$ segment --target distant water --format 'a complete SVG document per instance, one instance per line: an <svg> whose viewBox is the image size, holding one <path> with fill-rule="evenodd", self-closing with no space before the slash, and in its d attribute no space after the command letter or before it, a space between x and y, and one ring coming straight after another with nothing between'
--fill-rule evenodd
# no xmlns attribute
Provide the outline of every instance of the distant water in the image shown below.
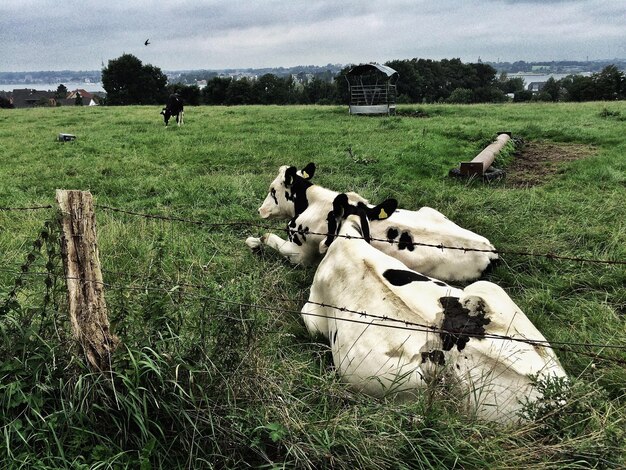
<svg viewBox="0 0 626 470"><path fill-rule="evenodd" d="M513 73L507 74L507 78L523 78L526 86L533 82L545 82L551 77L558 81L564 78L569 75L575 75L590 76L592 72L579 72L581 73L567 74L547 74L525 73Z"/></svg>
<svg viewBox="0 0 626 470"><path fill-rule="evenodd" d="M61 83L54 83L50 84L46 83L35 83L31 84L20 83L16 84L0 84L0 91L12 91L15 89L25 89L23 88L47 91L56 91L58 87ZM94 83L74 82L61 82L70 91L77 89L83 89L89 92L105 92L101 82Z"/></svg>

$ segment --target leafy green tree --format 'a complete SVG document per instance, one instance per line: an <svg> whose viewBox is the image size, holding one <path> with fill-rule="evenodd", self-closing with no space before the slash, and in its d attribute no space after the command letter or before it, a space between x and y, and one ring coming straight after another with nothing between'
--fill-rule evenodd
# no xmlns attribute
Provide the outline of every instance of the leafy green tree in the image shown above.
<svg viewBox="0 0 626 470"><path fill-rule="evenodd" d="M63 84L60 84L57 88L56 92L55 93L55 99L64 99L67 97L68 91L67 87Z"/></svg>
<svg viewBox="0 0 626 470"><path fill-rule="evenodd" d="M200 105L202 95L200 89L197 85L187 85L179 83L175 83L167 86L168 95L177 94L183 101L184 105L188 105L195 106Z"/></svg>
<svg viewBox="0 0 626 470"><path fill-rule="evenodd" d="M225 99L225 105L239 105L250 104L253 102L252 95L252 84L249 79L245 77L241 79L231 81L226 92Z"/></svg>
<svg viewBox="0 0 626 470"><path fill-rule="evenodd" d="M102 79L103 87L107 93L107 104L112 105L157 104L165 101L167 97L167 77L159 68L149 64L145 65L136 57L130 54L125 54L120 57L109 61L107 67L102 68Z"/></svg>
<svg viewBox="0 0 626 470"><path fill-rule="evenodd" d="M472 90L465 88L456 88L450 95L446 100L446 102L451 103L468 104L472 103L473 99L473 94Z"/></svg>
<svg viewBox="0 0 626 470"><path fill-rule="evenodd" d="M493 86L486 86L477 88L473 90L473 102L503 102L507 100L507 98L503 92L496 86L492 85Z"/></svg>
<svg viewBox="0 0 626 470"><path fill-rule="evenodd" d="M428 59L420 59L415 62L416 71L421 80L418 86L418 102L435 102L441 100L445 94L444 89L446 81L442 65L440 62L435 61Z"/></svg>
<svg viewBox="0 0 626 470"><path fill-rule="evenodd" d="M350 100L349 89L349 85L346 76L348 72L352 69L352 66L347 66L342 69L337 75L335 80L336 94L339 104L348 104Z"/></svg>
<svg viewBox="0 0 626 470"><path fill-rule="evenodd" d="M262 104L288 104L293 96L294 88L294 84L291 76L285 78L281 78L271 74L265 74L253 83L252 88L252 94L254 102Z"/></svg>
<svg viewBox="0 0 626 470"><path fill-rule="evenodd" d="M617 69L616 65L608 65L600 72L592 76L595 92L594 99L601 100L613 100L626 98L626 79L624 73Z"/></svg>
<svg viewBox="0 0 626 470"><path fill-rule="evenodd" d="M310 82L305 84L301 93L301 102L304 104L330 104L336 102L336 88L333 84L316 77Z"/></svg>
<svg viewBox="0 0 626 470"><path fill-rule="evenodd" d="M533 97L533 93L531 91L527 90L522 90L515 92L513 100L515 102L524 102L531 101Z"/></svg>
<svg viewBox="0 0 626 470"><path fill-rule="evenodd" d="M524 79L520 77L511 78L510 79L506 73L502 73L498 79L495 83L495 86L501 90L505 94L518 92L524 90Z"/></svg>
<svg viewBox="0 0 626 470"><path fill-rule="evenodd" d="M0 108L1 108L7 109L15 107L13 105L8 98L1 96L0 97Z"/></svg>
<svg viewBox="0 0 626 470"><path fill-rule="evenodd" d="M233 79L229 77L214 77L207 81L207 85L202 89L202 99L203 103L211 105L221 105L225 104L226 100L227 91Z"/></svg>
<svg viewBox="0 0 626 470"><path fill-rule="evenodd" d="M78 92L77 91L74 103L75 106L83 106L83 99L82 95Z"/></svg>
<svg viewBox="0 0 626 470"><path fill-rule="evenodd" d="M413 62L409 60L394 60L384 64L399 72L398 73L397 92L398 96L404 96L408 97L408 102L418 102L419 98L418 94L419 76L418 76Z"/></svg>
<svg viewBox="0 0 626 470"><path fill-rule="evenodd" d="M568 99L571 101L590 101L595 99L595 94L593 78L579 75L570 75L561 80L562 85L567 92Z"/></svg>
<svg viewBox="0 0 626 470"><path fill-rule="evenodd" d="M540 95L542 100L555 101L559 100L561 86L559 81L555 80L554 77L550 77L545 83Z"/></svg>

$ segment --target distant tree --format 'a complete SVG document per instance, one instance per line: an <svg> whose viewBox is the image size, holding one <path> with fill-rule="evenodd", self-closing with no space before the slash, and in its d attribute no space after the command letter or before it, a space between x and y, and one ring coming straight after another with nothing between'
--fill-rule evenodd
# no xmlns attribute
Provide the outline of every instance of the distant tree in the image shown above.
<svg viewBox="0 0 626 470"><path fill-rule="evenodd" d="M503 102L507 100L506 94L495 85L480 87L473 90L473 102L489 102L494 103Z"/></svg>
<svg viewBox="0 0 626 470"><path fill-rule="evenodd" d="M254 102L261 104L288 104L292 99L294 92L294 83L291 76L283 78L278 77L272 74L265 74L252 84L252 95Z"/></svg>
<svg viewBox="0 0 626 470"><path fill-rule="evenodd" d="M226 97L228 88L232 81L232 78L228 77L214 77L207 81L207 85L202 89L202 102L211 105L222 105L226 103Z"/></svg>
<svg viewBox="0 0 626 470"><path fill-rule="evenodd" d="M595 93L594 99L601 100L613 100L626 98L626 79L624 73L617 69L616 65L609 65L600 72L592 76Z"/></svg>
<svg viewBox="0 0 626 470"><path fill-rule="evenodd" d="M1 96L0 97L0 108L1 108L7 109L15 107L13 105L8 98Z"/></svg>
<svg viewBox="0 0 626 470"><path fill-rule="evenodd" d="M541 92L541 99L548 101L558 101L560 94L560 89L561 87L559 82L552 77L550 77L545 83Z"/></svg>
<svg viewBox="0 0 626 470"><path fill-rule="evenodd" d="M516 102L524 102L531 101L533 97L533 93L531 91L527 90L522 90L515 92L513 101Z"/></svg>
<svg viewBox="0 0 626 470"><path fill-rule="evenodd" d="M547 102L554 101L551 95L545 91L543 90L542 90L537 93L533 94L532 101L540 101Z"/></svg>
<svg viewBox="0 0 626 470"><path fill-rule="evenodd" d="M231 81L226 92L225 99L225 105L237 105L250 104L253 102L252 95L252 84L250 80L244 77L245 78Z"/></svg>
<svg viewBox="0 0 626 470"><path fill-rule="evenodd" d="M595 94L593 78L580 75L570 75L561 80L561 83L567 92L568 100L577 102L584 101L590 101L596 99Z"/></svg>
<svg viewBox="0 0 626 470"><path fill-rule="evenodd" d="M395 60L384 63L398 72L397 91L398 96L404 96L405 101L408 97L408 102L418 102L419 100L418 91L419 77L416 72L414 64L411 60Z"/></svg>
<svg viewBox="0 0 626 470"><path fill-rule="evenodd" d="M180 83L176 83L167 86L167 91L168 95L173 94L177 94L182 100L185 105L198 106L201 102L201 91L197 85L185 85Z"/></svg>
<svg viewBox="0 0 626 470"><path fill-rule="evenodd" d="M441 63L428 59L419 59L413 62L419 79L417 87L418 102L436 102L447 96L444 90L447 80Z"/></svg>
<svg viewBox="0 0 626 470"><path fill-rule="evenodd" d="M528 63L524 61L517 61L512 64L510 72L514 73L519 72L528 72L532 71L532 63Z"/></svg>
<svg viewBox="0 0 626 470"><path fill-rule="evenodd" d="M60 84L57 88L56 92L55 93L55 99L64 99L67 97L68 91L67 87L63 84Z"/></svg>
<svg viewBox="0 0 626 470"><path fill-rule="evenodd" d="M343 104L348 104L350 100L348 82L346 78L347 73L352 69L352 66L347 66L342 69L337 75L334 82L336 90L336 94L338 103Z"/></svg>
<svg viewBox="0 0 626 470"><path fill-rule="evenodd" d="M102 81L103 87L107 93L107 104L112 105L157 104L165 101L167 96L166 86L168 77L158 68L149 64L145 65L137 58L130 54L125 54L120 57L109 61L107 67L102 68Z"/></svg>
<svg viewBox="0 0 626 470"><path fill-rule="evenodd" d="M76 95L74 103L75 106L83 106L83 98L79 92L77 92Z"/></svg>
<svg viewBox="0 0 626 470"><path fill-rule="evenodd" d="M520 91L524 90L524 79L520 77L509 78L506 73L502 73L494 83L494 87L495 86L505 94L514 94Z"/></svg>
<svg viewBox="0 0 626 470"><path fill-rule="evenodd" d="M471 89L465 88L456 88L450 95L446 100L446 102L450 103L467 104L472 103L473 99L473 93Z"/></svg>
<svg viewBox="0 0 626 470"><path fill-rule="evenodd" d="M304 104L330 104L336 102L336 88L333 84L316 77L313 80L305 84L301 92L301 97L300 102Z"/></svg>

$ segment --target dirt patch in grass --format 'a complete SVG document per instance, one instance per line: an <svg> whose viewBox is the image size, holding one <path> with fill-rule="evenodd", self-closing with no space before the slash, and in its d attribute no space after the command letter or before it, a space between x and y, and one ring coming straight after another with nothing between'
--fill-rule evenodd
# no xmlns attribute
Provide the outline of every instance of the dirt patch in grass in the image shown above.
<svg viewBox="0 0 626 470"><path fill-rule="evenodd" d="M510 186L521 187L533 186L544 183L555 175L568 171L564 163L589 157L594 155L598 152L594 147L580 144L553 143L545 142L525 142L515 156L514 160L506 168L506 184Z"/></svg>

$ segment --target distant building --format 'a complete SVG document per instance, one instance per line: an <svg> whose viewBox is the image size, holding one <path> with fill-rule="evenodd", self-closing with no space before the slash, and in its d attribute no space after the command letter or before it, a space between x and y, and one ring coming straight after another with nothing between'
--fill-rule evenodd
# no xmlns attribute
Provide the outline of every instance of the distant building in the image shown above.
<svg viewBox="0 0 626 470"><path fill-rule="evenodd" d="M68 94L62 104L65 105L70 104L74 105L79 94L84 106L97 106L100 104L101 96L98 94L89 92L83 89L77 89L68 93Z"/></svg>
<svg viewBox="0 0 626 470"><path fill-rule="evenodd" d="M527 89L533 93L537 93L541 91L544 87L546 83L547 82L532 82L528 85Z"/></svg>
<svg viewBox="0 0 626 470"><path fill-rule="evenodd" d="M43 91L31 89L13 89L10 100L15 108L51 107L57 106L57 104L54 91Z"/></svg>
<svg viewBox="0 0 626 470"><path fill-rule="evenodd" d="M95 106L100 105L102 100L106 95L106 93L100 92L88 92L83 89L79 89L69 92L65 98L57 98L57 91L44 91L24 88L26 89L15 89L11 92L3 92L2 96L10 102L14 108L54 107L59 106L72 106L76 104L76 99L79 93L84 106Z"/></svg>

